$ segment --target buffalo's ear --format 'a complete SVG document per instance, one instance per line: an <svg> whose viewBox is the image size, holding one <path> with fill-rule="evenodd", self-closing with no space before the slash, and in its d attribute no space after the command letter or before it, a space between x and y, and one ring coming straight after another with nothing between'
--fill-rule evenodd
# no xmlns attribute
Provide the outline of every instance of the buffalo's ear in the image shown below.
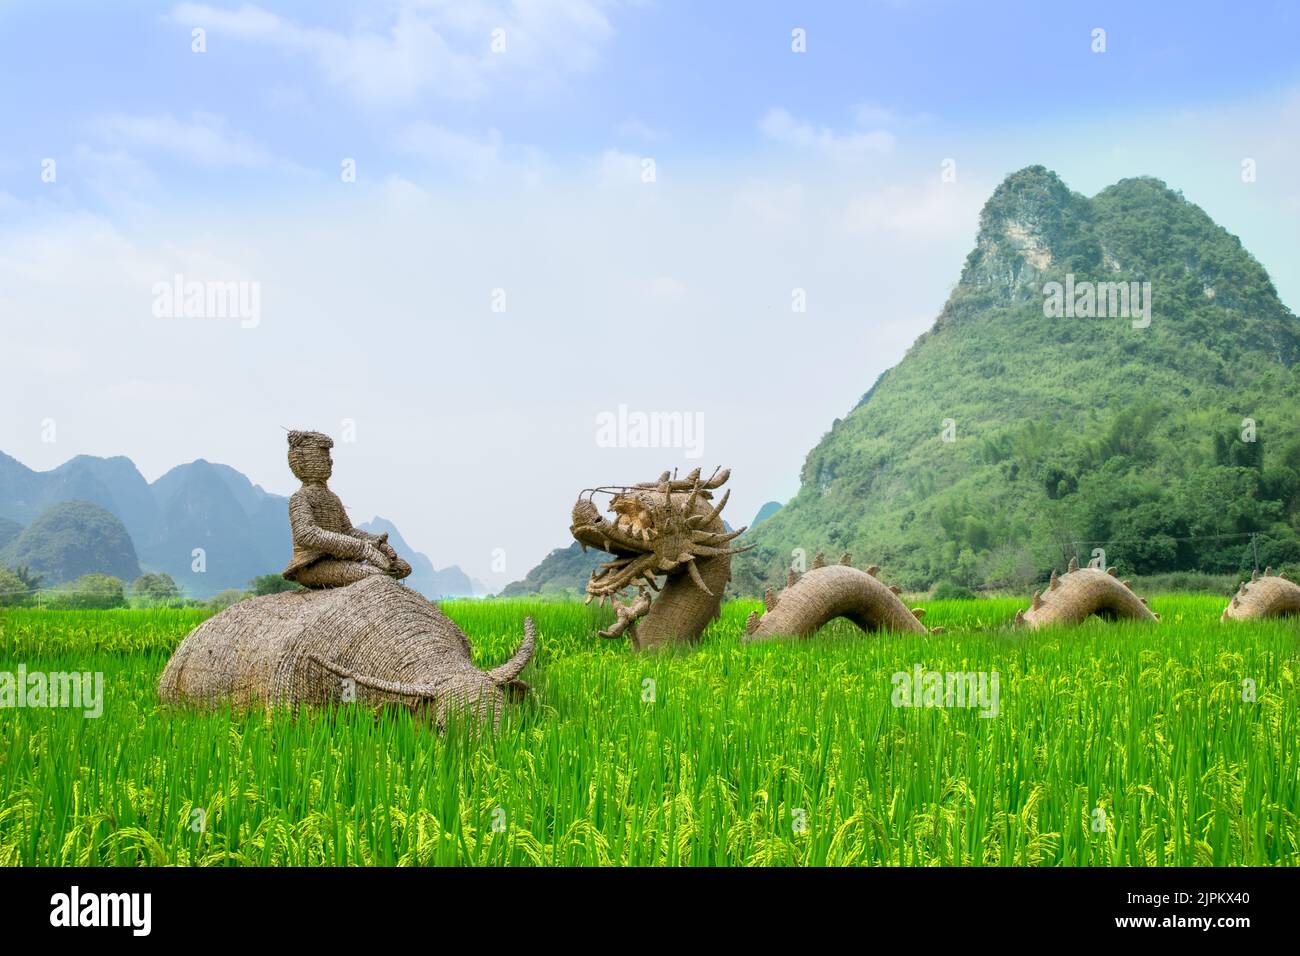
<svg viewBox="0 0 1300 956"><path fill-rule="evenodd" d="M531 690L531 685L522 680L516 678L509 681L503 686L503 690L508 701L515 703L521 702Z"/></svg>

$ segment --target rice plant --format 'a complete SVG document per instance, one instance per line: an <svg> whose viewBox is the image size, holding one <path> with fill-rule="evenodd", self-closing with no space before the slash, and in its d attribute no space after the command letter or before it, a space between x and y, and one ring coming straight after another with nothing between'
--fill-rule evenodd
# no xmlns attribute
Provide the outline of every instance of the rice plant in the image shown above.
<svg viewBox="0 0 1300 956"><path fill-rule="evenodd" d="M155 682L171 650L203 616L191 611L76 612L17 610L0 613L0 670L103 672L104 715L94 720L73 709L0 708L0 862L10 865L1216 865L1300 864L1300 781L1294 622L1220 625L1221 598L1177 594L1153 600L1161 625L1095 624L1029 634L1009 626L1023 599L933 602L925 619L943 634L866 636L839 622L811 640L747 645L739 640L752 602L731 602L697 648L647 657L595 636L609 614L580 604L515 600L447 602L445 609L471 635L481 666L502 662L517 644L524 615L535 616L542 637L536 661L525 675L535 690L492 737L454 726L442 737L403 711L207 712L159 707ZM896 674L915 674L996 673L999 695L995 717L970 706L898 706Z"/></svg>

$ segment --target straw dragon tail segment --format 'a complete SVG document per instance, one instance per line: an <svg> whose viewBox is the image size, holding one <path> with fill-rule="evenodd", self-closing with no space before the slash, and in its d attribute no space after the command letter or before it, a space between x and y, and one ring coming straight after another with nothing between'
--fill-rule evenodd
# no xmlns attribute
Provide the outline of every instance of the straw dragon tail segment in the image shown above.
<svg viewBox="0 0 1300 956"><path fill-rule="evenodd" d="M1274 618L1300 614L1300 586L1289 580L1284 574L1272 575L1272 568L1267 568L1262 576L1254 572L1250 581L1242 584L1221 615L1221 620L1254 620Z"/></svg>
<svg viewBox="0 0 1300 956"><path fill-rule="evenodd" d="M1107 620L1128 619L1155 622L1160 618L1147 607L1146 599L1138 597L1127 582L1117 579L1114 568L1078 567L1077 560L1072 559L1065 575L1059 575L1053 570L1047 591L1034 593L1030 609L1017 612L1016 622L1035 629L1051 625L1076 625L1093 615Z"/></svg>
<svg viewBox="0 0 1300 956"><path fill-rule="evenodd" d="M745 641L759 641L781 636L809 636L835 618L846 618L868 633L883 631L925 634L927 630L920 620L924 613L923 609L909 609L899 597L899 588L884 584L876 576L879 569L873 566L863 570L851 566L851 555L845 554L838 565L826 565L820 553L810 570L801 575L791 570L786 588L777 596L770 588L765 595L765 614L752 613L747 623Z"/></svg>

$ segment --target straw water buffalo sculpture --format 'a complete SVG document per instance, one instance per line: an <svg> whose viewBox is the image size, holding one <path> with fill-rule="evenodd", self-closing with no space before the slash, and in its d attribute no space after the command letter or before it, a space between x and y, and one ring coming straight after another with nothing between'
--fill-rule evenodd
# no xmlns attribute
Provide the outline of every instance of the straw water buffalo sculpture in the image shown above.
<svg viewBox="0 0 1300 956"><path fill-rule="evenodd" d="M398 582L411 571L382 537L353 529L341 504L325 484L331 473L330 438L317 432L289 432L289 461L304 486L289 505L295 554L283 576L307 588L240 601L198 626L178 647L164 669L158 688L162 702L246 707L341 703L403 706L433 719L441 729L454 713L497 725L506 701L521 698L529 687L518 677L533 655L537 636L531 618L524 621L524 638L516 653L501 666L485 671L474 666L471 646L464 632L431 602Z"/></svg>
<svg viewBox="0 0 1300 956"><path fill-rule="evenodd" d="M517 678L533 654L537 634L530 618L524 621L524 638L515 654L504 665L485 671L474 666L471 645L462 630L426 598L385 575L376 575L346 587L288 592L240 601L197 627L177 648L161 676L158 695L166 703L270 707L348 703L401 706L431 718L441 727L456 713L497 724L507 701L521 699L529 686Z"/></svg>

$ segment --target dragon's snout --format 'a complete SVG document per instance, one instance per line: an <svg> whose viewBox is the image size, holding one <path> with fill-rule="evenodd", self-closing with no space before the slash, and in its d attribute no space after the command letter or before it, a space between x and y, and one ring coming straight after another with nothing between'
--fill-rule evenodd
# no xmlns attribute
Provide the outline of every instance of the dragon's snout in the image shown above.
<svg viewBox="0 0 1300 956"><path fill-rule="evenodd" d="M570 530L571 534L582 546L584 550L589 546L603 550L608 543L602 532L602 524L607 524L602 518L596 506L589 498L582 497L573 506Z"/></svg>
<svg viewBox="0 0 1300 956"><path fill-rule="evenodd" d="M578 529L601 521L601 514L592 500L584 497L579 499L573 507L571 529Z"/></svg>
<svg viewBox="0 0 1300 956"><path fill-rule="evenodd" d="M713 496L729 478L730 470L719 468L706 479L697 468L682 478L667 470L654 481L625 485L607 485L584 490L573 507L570 531L580 545L608 553L612 558L594 568L586 585L587 601L613 602L617 620L600 633L606 637L630 636L637 647L650 647L672 640L694 640L717 614L723 589L730 578L730 558L749 547L731 544L746 529L728 530L720 515L730 496L726 491L716 501ZM608 495L608 513L602 516L592 498L602 500Z"/></svg>
<svg viewBox="0 0 1300 956"><path fill-rule="evenodd" d="M658 578L672 579L679 570L685 569L689 580L711 599L718 595L704 579L697 563L728 558L746 548L734 548L730 543L746 529L728 532L720 516L729 498L729 491L714 503L712 494L726 479L729 472L719 468L712 477L702 482L698 469L682 480L674 479L666 471L658 481L617 488L605 487L582 493L574 507L571 534L586 549L590 545L615 557L594 569L586 588L589 600L598 597L603 600L630 587L659 589ZM592 493L610 493L609 518L601 518L592 499Z"/></svg>

